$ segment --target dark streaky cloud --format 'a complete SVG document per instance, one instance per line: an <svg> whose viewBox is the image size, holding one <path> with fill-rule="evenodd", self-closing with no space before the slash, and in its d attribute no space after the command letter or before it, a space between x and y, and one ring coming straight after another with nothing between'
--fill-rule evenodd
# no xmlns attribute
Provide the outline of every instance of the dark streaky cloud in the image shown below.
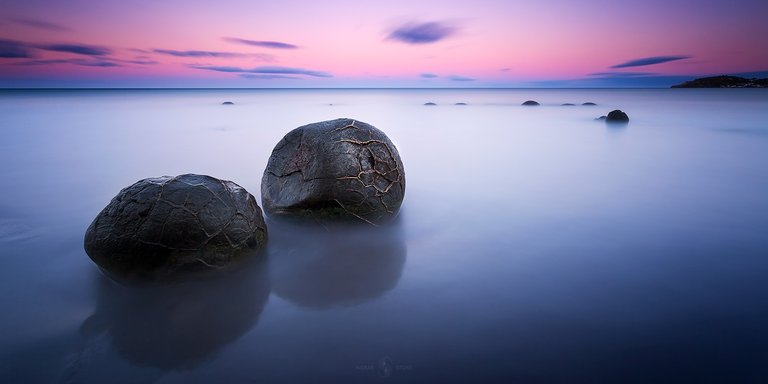
<svg viewBox="0 0 768 384"><path fill-rule="evenodd" d="M10 20L15 23L25 25L27 26L45 30L62 32L65 31L71 31L71 29L67 27L61 25L46 21L32 18L11 18Z"/></svg>
<svg viewBox="0 0 768 384"><path fill-rule="evenodd" d="M69 64L82 66L95 67L118 67L121 65L113 61L98 59L45 59L41 60L30 60L17 63L17 65L28 66L48 65L55 64Z"/></svg>
<svg viewBox="0 0 768 384"><path fill-rule="evenodd" d="M425 23L408 23L396 29L389 34L388 39L402 42L410 44L424 44L433 43L444 39L450 36L456 32L455 28L446 24L437 22L427 22Z"/></svg>
<svg viewBox="0 0 768 384"><path fill-rule="evenodd" d="M292 44L282 42L272 41L261 41L230 37L223 37L222 39L229 42L236 43L265 48L282 49L296 49L300 47Z"/></svg>
<svg viewBox="0 0 768 384"><path fill-rule="evenodd" d="M290 79L294 80L299 78L292 76L280 75L258 74L245 73L239 75L240 77L248 79L264 79L268 80L279 79Z"/></svg>
<svg viewBox="0 0 768 384"><path fill-rule="evenodd" d="M315 77L332 77L332 74L326 72L297 68L273 66L267 66L257 67L250 69L228 66L206 66L192 65L191 68L208 70L221 72L236 73L266 74L273 75L303 75Z"/></svg>
<svg viewBox="0 0 768 384"><path fill-rule="evenodd" d="M50 51L70 53L91 56L105 56L112 53L111 49L104 47L79 44L48 44L46 45L36 45L35 48Z"/></svg>
<svg viewBox="0 0 768 384"><path fill-rule="evenodd" d="M691 58L691 56L681 55L677 55L673 56L661 56L649 57L631 60L623 63L612 66L609 68L620 68L635 67L653 65L658 64Z"/></svg>
<svg viewBox="0 0 768 384"><path fill-rule="evenodd" d="M179 57L203 57L226 58L232 58L243 57L248 56L245 54L229 52L208 51L196 50L187 50L183 51L166 49L154 49L153 52L168 55Z"/></svg>
<svg viewBox="0 0 768 384"><path fill-rule="evenodd" d="M652 72L598 72L594 73L591 73L587 75L592 76L604 78L621 78L634 77L653 76L660 75Z"/></svg>
<svg viewBox="0 0 768 384"><path fill-rule="evenodd" d="M477 79L468 77L456 75L453 75L448 77L451 81L464 82L474 81Z"/></svg>
<svg viewBox="0 0 768 384"><path fill-rule="evenodd" d="M29 58L33 57L29 49L28 45L20 41L4 39L0 39L0 58Z"/></svg>

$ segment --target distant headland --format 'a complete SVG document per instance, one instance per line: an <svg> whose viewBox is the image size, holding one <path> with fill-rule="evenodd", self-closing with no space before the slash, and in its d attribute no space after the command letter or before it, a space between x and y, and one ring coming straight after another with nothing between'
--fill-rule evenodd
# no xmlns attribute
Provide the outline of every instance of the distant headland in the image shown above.
<svg viewBox="0 0 768 384"><path fill-rule="evenodd" d="M724 75L722 76L706 77L684 82L680 84L674 85L670 88L768 88L768 78L759 79L755 78L749 79L736 76L728 76Z"/></svg>

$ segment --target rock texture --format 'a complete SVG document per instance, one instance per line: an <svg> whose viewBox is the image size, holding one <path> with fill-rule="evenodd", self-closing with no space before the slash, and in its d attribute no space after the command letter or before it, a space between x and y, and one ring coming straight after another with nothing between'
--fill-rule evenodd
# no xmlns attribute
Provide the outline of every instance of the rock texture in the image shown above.
<svg viewBox="0 0 768 384"><path fill-rule="evenodd" d="M141 180L121 191L98 215L87 230L84 241L85 249L92 260L111 276L120 279L159 280L204 270L221 269L243 258L251 251L255 251L266 242L267 232L262 213L253 196L235 183L201 175L187 174L175 177L166 176Z"/></svg>
<svg viewBox="0 0 768 384"><path fill-rule="evenodd" d="M539 106L540 104L538 102L531 100L529 100L522 103L523 106Z"/></svg>
<svg viewBox="0 0 768 384"><path fill-rule="evenodd" d="M405 176L402 162L395 146L383 132L368 124L350 119L338 119L301 126L288 133L275 147L269 159L262 181L262 200L265 211L269 214L287 216L310 216L320 220L329 219L352 219L374 224L385 223L396 216L402 203L405 190Z"/></svg>
<svg viewBox="0 0 768 384"><path fill-rule="evenodd" d="M605 119L606 122L619 123L625 123L629 122L629 118L627 114L624 112L620 110L614 110L610 112L609 112Z"/></svg>

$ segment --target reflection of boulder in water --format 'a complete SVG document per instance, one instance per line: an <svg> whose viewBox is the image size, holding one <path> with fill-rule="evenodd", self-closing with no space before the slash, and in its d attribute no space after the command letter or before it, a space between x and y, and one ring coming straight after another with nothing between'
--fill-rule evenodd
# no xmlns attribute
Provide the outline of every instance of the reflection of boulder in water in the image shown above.
<svg viewBox="0 0 768 384"><path fill-rule="evenodd" d="M105 332L117 353L134 365L154 367L164 370L178 370L194 368L210 358L228 344L236 340L251 329L257 322L270 294L270 287L264 257L257 257L237 271L205 280L163 285L122 287L115 284L104 276L99 276L98 287L98 300L95 311L81 326L81 331L87 339L96 338Z"/></svg>
<svg viewBox="0 0 768 384"><path fill-rule="evenodd" d="M281 220L269 222L270 228L275 225L269 247L273 250L269 262L273 290L279 297L301 306L319 309L357 305L376 298L393 289L400 279L406 258L406 246L397 220L392 225L383 227L347 226L322 227L302 225Z"/></svg>

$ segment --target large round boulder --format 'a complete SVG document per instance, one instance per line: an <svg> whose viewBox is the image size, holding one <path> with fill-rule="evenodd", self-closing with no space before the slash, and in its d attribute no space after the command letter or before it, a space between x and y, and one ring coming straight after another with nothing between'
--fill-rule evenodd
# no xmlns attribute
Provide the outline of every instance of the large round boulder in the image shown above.
<svg viewBox="0 0 768 384"><path fill-rule="evenodd" d="M186 174L175 177L166 176L141 180L119 192L94 220L86 232L84 242L86 252L95 263L109 275L120 280L162 280L202 271L224 269L257 250L266 242L267 232L261 210L253 196L235 183L203 175Z"/></svg>
<svg viewBox="0 0 768 384"><path fill-rule="evenodd" d="M366 123L346 118L309 124L295 129L287 134L274 148L263 176L261 190L264 209L268 214L292 217L308 216L318 220L339 219L359 220L372 224L385 223L396 216L402 203L405 190L405 177L403 165L397 150L388 137L380 130Z"/></svg>

